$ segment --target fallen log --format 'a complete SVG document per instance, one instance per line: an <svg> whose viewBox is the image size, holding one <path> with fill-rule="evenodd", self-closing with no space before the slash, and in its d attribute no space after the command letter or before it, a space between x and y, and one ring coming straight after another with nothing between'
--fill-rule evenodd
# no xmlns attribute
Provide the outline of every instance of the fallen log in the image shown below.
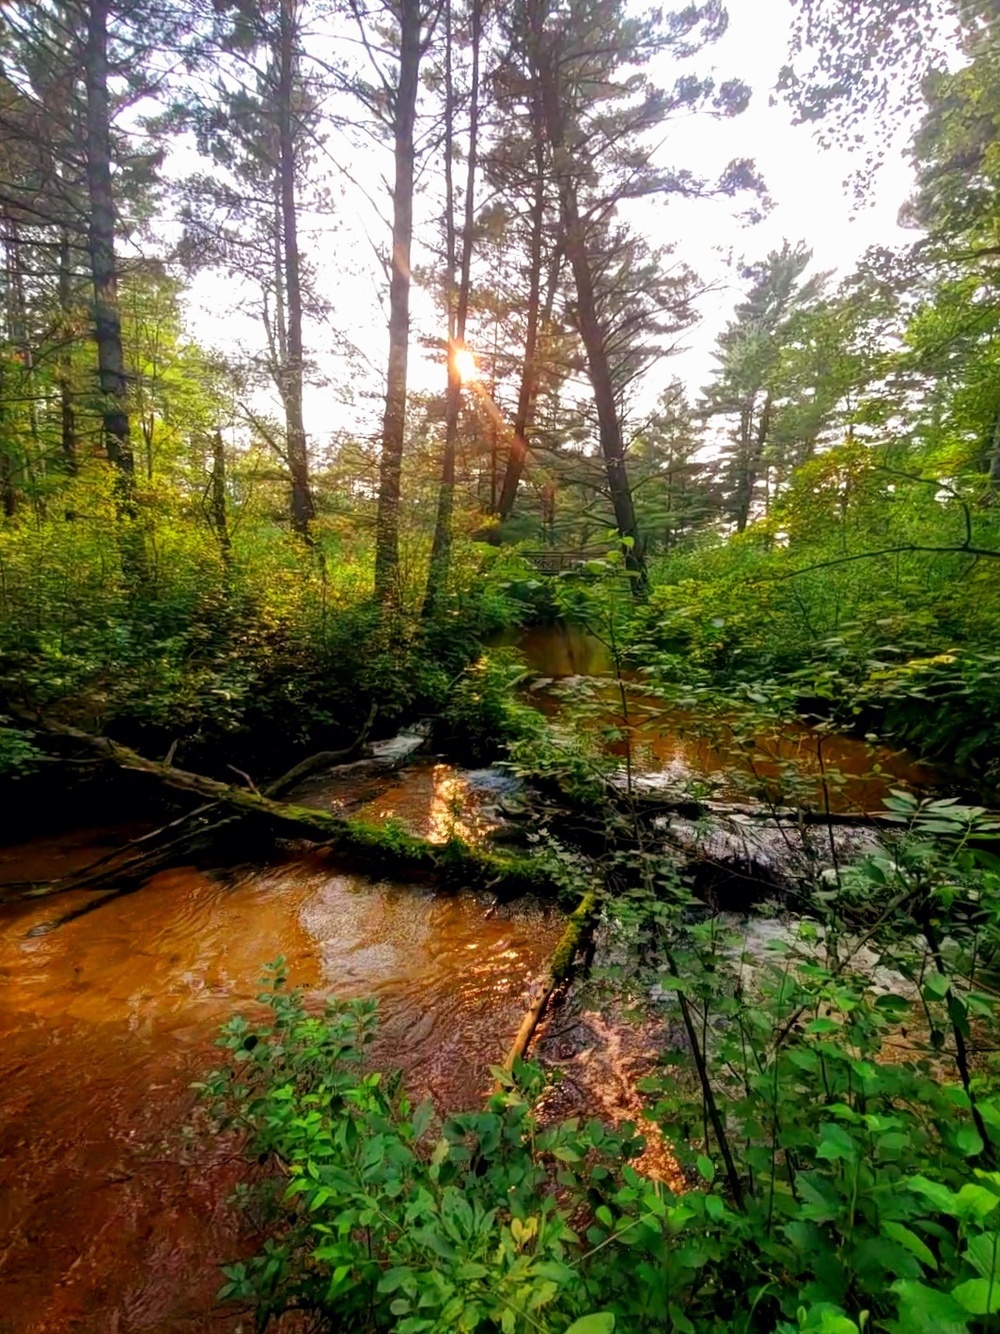
<svg viewBox="0 0 1000 1334"><path fill-rule="evenodd" d="M130 772L141 773L177 791L185 792L263 826L279 837L304 840L324 847L356 864L408 878L430 876L452 883L483 886L512 895L529 891L549 893L558 887L550 869L531 856L504 856L454 839L436 845L394 826L384 827L285 802L162 762L151 760L105 736L98 736L62 723L34 724L35 730L72 740L108 762Z"/></svg>
<svg viewBox="0 0 1000 1334"><path fill-rule="evenodd" d="M549 966L535 999L525 1015L503 1063L503 1069L508 1072L512 1071L517 1061L524 1059L540 1022L556 989L568 980L578 951L592 924L598 901L597 892L592 890L584 894L575 910L569 917L564 931L550 959Z"/></svg>
<svg viewBox="0 0 1000 1334"><path fill-rule="evenodd" d="M367 719L359 735L349 747L336 751L321 751L303 760L264 788L265 795L275 799L283 796L308 777L322 770L349 764L366 753L371 754L371 749L366 743L377 714L377 704L373 703Z"/></svg>

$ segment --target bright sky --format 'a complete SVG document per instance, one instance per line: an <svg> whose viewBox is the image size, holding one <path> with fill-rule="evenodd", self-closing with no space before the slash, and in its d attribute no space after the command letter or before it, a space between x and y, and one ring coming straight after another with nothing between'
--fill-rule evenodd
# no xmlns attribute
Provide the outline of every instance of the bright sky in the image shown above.
<svg viewBox="0 0 1000 1334"><path fill-rule="evenodd" d="M913 237L896 226L897 212L910 191L911 175L903 138L879 176L868 204L860 210L843 182L852 169L853 156L845 150L820 150L808 126L794 126L788 106L771 102L771 90L787 54L789 0L730 0L730 26L725 38L688 65L698 72L713 68L719 81L739 76L755 89L749 110L739 117L719 121L692 115L676 121L664 151L664 161L713 177L733 158L754 157L776 206L763 222L749 227L734 218L747 201L670 199L649 205L646 224L654 242L675 241L678 255L716 288L700 301L701 321L685 336L685 350L654 367L642 399L649 402L674 375L683 379L693 398L711 375L713 342L740 295L736 265L742 259L757 260L784 241L805 240L814 250L814 268L847 274L870 244L899 244ZM318 367L328 384L309 386L306 401L307 428L315 445L322 447L332 430L349 428L366 437L378 423L386 350L387 279L376 258L376 247L387 245L388 233L371 200L386 218L390 207L384 173L391 168L390 153L371 147L346 159L353 182L339 182L336 216L303 220L302 248L319 270L334 307L329 326L307 333L307 345L318 346ZM232 314L233 285L207 273L197 280L190 301L192 325L200 341L229 348L260 345L252 319ZM439 318L428 293L414 291L410 386L415 390L444 389L443 360L421 347L421 336L440 334ZM427 261L426 241L433 238L434 219L418 212L413 268ZM339 338L347 338L362 353L362 363L351 366L334 350ZM352 406L336 398L331 386L340 380L359 393ZM329 150L345 161L341 144L331 141Z"/></svg>

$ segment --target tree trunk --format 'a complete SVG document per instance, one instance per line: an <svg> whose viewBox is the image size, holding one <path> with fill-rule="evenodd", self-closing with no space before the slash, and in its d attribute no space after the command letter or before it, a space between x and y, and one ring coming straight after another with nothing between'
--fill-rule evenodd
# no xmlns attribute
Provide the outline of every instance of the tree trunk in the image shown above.
<svg viewBox="0 0 1000 1334"><path fill-rule="evenodd" d="M286 447L291 480L290 516L293 528L307 541L311 541L309 525L315 517L315 507L310 487L308 455L303 408L303 342L300 258L298 245L293 112L295 61L295 0L280 0L279 78L278 93L279 163L281 200L281 232L283 247L284 283L287 306L287 357L282 368L283 396L286 416Z"/></svg>
<svg viewBox="0 0 1000 1334"><path fill-rule="evenodd" d="M228 569L231 563L231 540L228 524L225 484L226 478L224 445L221 431L217 430L212 439L212 471L210 476L209 509L211 525L217 540L224 566Z"/></svg>
<svg viewBox="0 0 1000 1334"><path fill-rule="evenodd" d="M756 433L752 432L752 406L745 408L741 430L744 442L741 447L743 459L738 491L736 520L738 533L743 534L748 524L761 461L769 432L773 398L768 390L761 412Z"/></svg>
<svg viewBox="0 0 1000 1334"><path fill-rule="evenodd" d="M537 350L539 326L545 204L544 153L542 114L536 75L532 98L532 122L534 137L536 179L531 214L529 285L524 355L516 416L498 507L499 518L504 521L512 513L527 454L527 437L537 386Z"/></svg>
<svg viewBox="0 0 1000 1334"><path fill-rule="evenodd" d="M88 244L94 296L94 332L96 341L103 435L108 457L115 470L119 510L127 517L135 516L134 456L131 448L126 376L118 298L115 247L115 210L112 181L111 160L110 105L108 83L108 0L90 0L85 55L86 115L86 171L90 210Z"/></svg>
<svg viewBox="0 0 1000 1334"><path fill-rule="evenodd" d="M479 93L479 64L481 25L481 0L472 0L472 64L470 102L469 145L462 234L462 258L454 330L451 329L451 291L454 269L454 218L451 176L451 155L453 147L453 106L451 80L451 4L446 0L448 74L446 124L448 239L449 334L444 451L440 492L423 612L424 617L432 615L447 587L450 569L455 477L455 464L462 385L454 354L464 346L471 285L471 261L474 233L474 197L478 149Z"/></svg>
<svg viewBox="0 0 1000 1334"><path fill-rule="evenodd" d="M0 502L5 517L14 518L17 508L17 493L15 485L15 461L7 423L7 409L4 397L6 390L4 379L4 364L0 353Z"/></svg>
<svg viewBox="0 0 1000 1334"><path fill-rule="evenodd" d="M72 385L72 276L69 231L64 226L60 233L58 281L58 292L61 323L59 356L57 373L60 397L61 443L63 466L70 475L76 474L78 468L76 421Z"/></svg>
<svg viewBox="0 0 1000 1334"><path fill-rule="evenodd" d="M419 0L401 0L399 69L393 111L395 175L392 194L393 210L388 363L376 527L375 594L381 603L399 601L399 523L401 476L406 414L407 374L409 333L410 255L412 238L416 107L421 54L421 13Z"/></svg>
<svg viewBox="0 0 1000 1334"><path fill-rule="evenodd" d="M566 149L559 87L553 71L546 60L539 69L544 117L558 183L563 224L565 254L570 261L576 285L579 329L585 349L598 419L599 435L618 532L623 544L626 567L632 577L633 594L642 600L647 594L648 584L642 539L638 529L633 499L627 476L623 436L609 360L598 313L594 279L587 248L585 227L580 217L570 155Z"/></svg>
<svg viewBox="0 0 1000 1334"><path fill-rule="evenodd" d="M985 470L991 491L1000 489L1000 408L998 408L991 433L985 460Z"/></svg>

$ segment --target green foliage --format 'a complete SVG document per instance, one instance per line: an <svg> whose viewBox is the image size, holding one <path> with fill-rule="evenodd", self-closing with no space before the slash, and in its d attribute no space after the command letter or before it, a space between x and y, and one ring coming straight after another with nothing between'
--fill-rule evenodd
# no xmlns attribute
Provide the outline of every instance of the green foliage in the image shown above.
<svg viewBox="0 0 1000 1334"><path fill-rule="evenodd" d="M4 719L0 718L0 777L22 777L34 771L42 754L32 743L29 736L23 729L6 727L2 725Z"/></svg>
<svg viewBox="0 0 1000 1334"><path fill-rule="evenodd" d="M202 1086L221 1124L245 1134L248 1155L281 1161L286 1189L271 1198L273 1235L254 1259L227 1267L222 1297L253 1302L262 1320L292 1307L309 1309L338 1330L629 1331L844 1331L979 1330L978 1319L1000 1308L1000 1175L989 1166L1000 1141L1000 1108L981 1078L969 1089L941 1077L942 1045L897 1061L885 1058L885 1045L922 1003L972 1016L974 992L957 993L962 972L925 975L923 1002L885 989L856 966L857 944L822 919L805 920L747 975L747 946L730 924L691 917L684 899L650 901L639 891L609 906L620 932L630 935L641 972L696 1013L732 1168L712 1136L689 1051L665 1054L674 1073L648 1081L655 1118L671 1133L701 1184L678 1197L637 1174L628 1161L641 1145L629 1126L614 1133L596 1122L539 1128L530 1107L541 1088L539 1071L525 1066L478 1110L439 1120L430 1104L412 1107L398 1078L371 1072L364 1058L376 1021L372 1003L328 1001L323 1015L307 1012L300 993L286 991L283 964L271 967L263 1020L232 1019L220 1039L229 1061ZM908 841L903 877L915 894L923 884L941 909L956 897L936 880L945 870L984 882L968 841L990 832L980 815L943 803L918 807L901 800ZM870 866L857 871L884 900L886 887ZM960 942L970 930L954 912L946 923ZM883 913L886 938L899 938L898 921Z"/></svg>
<svg viewBox="0 0 1000 1334"><path fill-rule="evenodd" d="M483 576L477 550L462 549L456 554L455 599L444 622L421 625L414 610L387 617L371 599L367 550L353 551L333 533L325 534L315 555L287 536L263 514L247 512L234 534L228 562L208 527L192 524L181 505L167 494L142 519L141 536L148 554L146 580L134 587L123 576L111 482L105 475L86 475L66 486L63 510L39 522L26 516L0 527L0 693L29 706L62 710L160 745L180 737L187 753L215 748L260 755L356 734L375 701L381 726L441 706L450 680L479 650L480 637L512 624L520 607L502 588L507 572Z"/></svg>
<svg viewBox="0 0 1000 1334"><path fill-rule="evenodd" d="M539 713L516 697L515 688L526 680L529 674L521 658L514 650L499 648L485 652L463 672L451 688L442 720L451 751L473 763L490 762L503 747L538 735L543 726Z"/></svg>

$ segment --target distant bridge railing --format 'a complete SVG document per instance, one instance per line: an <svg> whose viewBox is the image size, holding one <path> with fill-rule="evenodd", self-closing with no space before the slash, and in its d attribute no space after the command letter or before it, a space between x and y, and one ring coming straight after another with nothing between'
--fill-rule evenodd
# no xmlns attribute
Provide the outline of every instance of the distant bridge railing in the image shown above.
<svg viewBox="0 0 1000 1334"><path fill-rule="evenodd" d="M535 566L538 573L547 576L555 576L585 561L607 558L608 548L604 547L587 549L573 548L545 548L523 552L524 557Z"/></svg>

